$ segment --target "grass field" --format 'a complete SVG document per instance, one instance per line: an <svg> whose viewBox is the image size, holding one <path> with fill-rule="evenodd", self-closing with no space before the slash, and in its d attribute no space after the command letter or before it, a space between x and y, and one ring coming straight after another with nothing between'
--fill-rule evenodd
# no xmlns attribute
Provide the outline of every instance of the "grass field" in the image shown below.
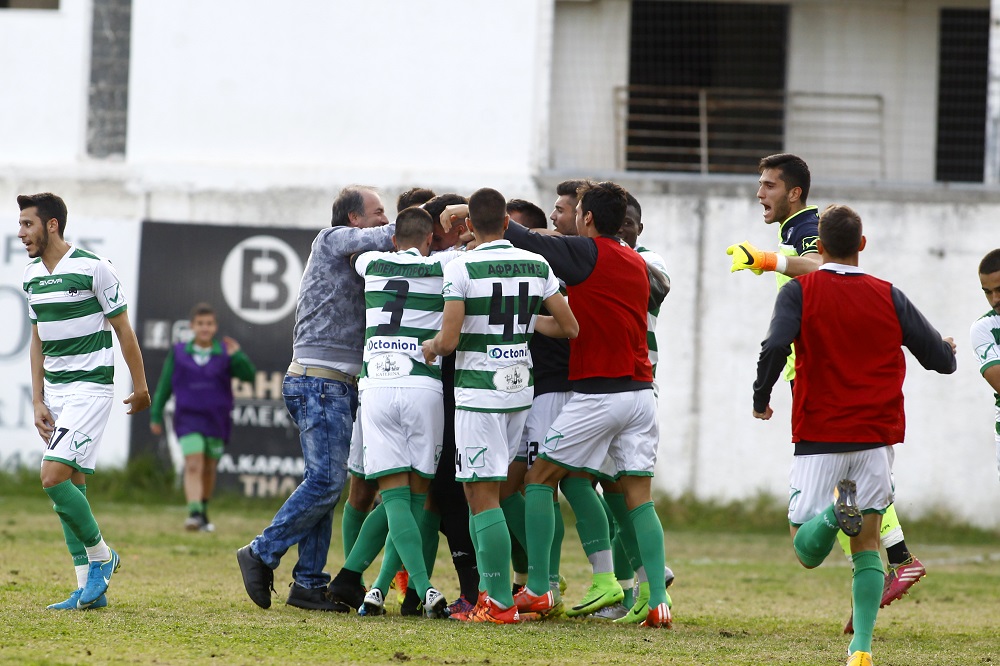
<svg viewBox="0 0 1000 666"><path fill-rule="evenodd" d="M779 511L767 513L773 524L725 529L726 511L718 509L696 517L703 507L665 502L667 558L679 578L671 589L675 618L672 631L612 626L597 620L536 622L504 627L397 617L371 618L303 611L283 605L296 553L290 552L275 575L276 603L267 611L255 607L245 594L234 553L268 523L276 506L275 502L222 501L214 509L215 534L185 533L180 527L186 514L180 505L103 500L96 487L90 494L104 533L121 554L123 566L111 585L108 609L86 612L46 612L46 604L64 599L76 585L57 519L42 491L27 492L7 486L0 495L0 663L19 664L633 664L844 664L848 640L840 633L850 609L850 572L845 559L836 551L822 568L807 572L795 562ZM971 530L947 530L934 539L932 527L922 523L910 531L908 542L930 571L907 597L880 612L874 647L876 665L1000 664L1000 537ZM568 600L576 599L587 585L589 569L569 518L562 567L569 582ZM443 541L434 582L452 600L458 588ZM329 565L334 572L342 560L338 522ZM671 528L671 516L684 527Z"/></svg>

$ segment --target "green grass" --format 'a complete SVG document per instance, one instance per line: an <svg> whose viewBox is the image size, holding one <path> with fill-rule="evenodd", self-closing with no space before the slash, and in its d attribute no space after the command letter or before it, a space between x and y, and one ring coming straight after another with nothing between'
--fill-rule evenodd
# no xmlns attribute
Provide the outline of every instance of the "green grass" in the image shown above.
<svg viewBox="0 0 1000 666"><path fill-rule="evenodd" d="M90 612L51 612L44 605L65 598L75 585L58 522L35 480L33 491L10 478L0 479L0 664L314 664L321 663L402 664L640 664L842 664L848 642L840 632L850 609L850 571L845 558L836 551L822 568L808 572L795 563L782 515L762 498L757 520L730 530L725 523L739 518L740 507L696 503L686 499L662 500L668 560L679 577L672 589L676 622L671 632L612 626L593 620L560 621L501 627L397 617L371 618L302 611L283 605L296 552L291 551L276 572L274 606L265 612L252 604L244 592L234 553L268 523L278 502L226 497L213 504L214 534L186 533L180 527L186 514L179 499L174 505L109 501L95 482L89 494L105 535L122 555L123 567L111 585L109 608ZM1000 664L1000 538L981 531L958 530L955 542L907 525L908 542L931 572L906 598L881 611L874 649L878 666L925 664ZM574 600L587 585L589 568L569 519L562 568L570 583L567 599ZM451 600L457 586L443 540L434 581ZM334 571L342 560L337 525L329 565ZM762 512L773 517L770 525L758 517Z"/></svg>

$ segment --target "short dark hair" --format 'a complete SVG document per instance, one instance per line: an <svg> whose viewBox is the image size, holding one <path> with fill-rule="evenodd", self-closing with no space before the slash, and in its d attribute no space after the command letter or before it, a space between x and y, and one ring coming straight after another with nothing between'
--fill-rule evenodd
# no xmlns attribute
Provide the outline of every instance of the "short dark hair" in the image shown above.
<svg viewBox="0 0 1000 666"><path fill-rule="evenodd" d="M445 193L436 196L424 203L421 207L431 215L432 219L435 224L439 223L440 216L447 206L458 204L467 204L469 199L456 193Z"/></svg>
<svg viewBox="0 0 1000 666"><path fill-rule="evenodd" d="M58 232L60 237L64 236L67 219L67 208L65 202L58 195L48 192L29 195L17 195L17 202L21 211L35 206L38 216L44 223L54 218L58 221Z"/></svg>
<svg viewBox="0 0 1000 666"><path fill-rule="evenodd" d="M425 210L417 206L411 206L401 211L397 216L395 223L395 235L397 239L397 244L416 244L423 240L427 235L432 233L434 225L431 215Z"/></svg>
<svg viewBox="0 0 1000 666"><path fill-rule="evenodd" d="M979 265L979 273L983 275L988 275L1000 271L1000 249L994 249L985 255Z"/></svg>
<svg viewBox="0 0 1000 666"><path fill-rule="evenodd" d="M363 191L376 192L373 187L352 185L342 189L332 205L332 211L331 226L350 226L349 214L353 213L360 216L364 216L365 210Z"/></svg>
<svg viewBox="0 0 1000 666"><path fill-rule="evenodd" d="M522 199L510 199L506 205L507 214L516 212L524 216L527 228L536 229L543 229L548 227L548 219L545 213L540 207L533 203Z"/></svg>
<svg viewBox="0 0 1000 666"><path fill-rule="evenodd" d="M641 221L642 211L641 207L638 201L630 192L626 191L627 206L635 208L639 218L636 222Z"/></svg>
<svg viewBox="0 0 1000 666"><path fill-rule="evenodd" d="M431 190L426 188L415 187L402 192L397 199L397 213L403 212L403 210L412 206L418 206L425 203L434 197L435 193Z"/></svg>
<svg viewBox="0 0 1000 666"><path fill-rule="evenodd" d="M496 234L502 231L504 220L506 216L506 202L502 194L496 190L489 188L481 188L472 194L469 199L469 218L475 229L484 234Z"/></svg>
<svg viewBox="0 0 1000 666"><path fill-rule="evenodd" d="M198 302L192 309L190 315L190 320L193 321L196 317L208 315L216 316L216 311L208 302Z"/></svg>
<svg viewBox="0 0 1000 666"><path fill-rule="evenodd" d="M779 169L781 173L780 177L789 190L798 186L801 190L800 200L804 205L807 200L811 184L811 174L808 166L803 159L793 154L782 153L768 156L761 159L758 166L758 172L762 174L765 169Z"/></svg>
<svg viewBox="0 0 1000 666"><path fill-rule="evenodd" d="M614 236L618 234L624 221L627 204L626 191L620 186L610 181L604 181L598 183L588 182L579 190L580 194L579 203L581 212L585 214L589 211L593 217L595 227L600 234L608 236Z"/></svg>
<svg viewBox="0 0 1000 666"><path fill-rule="evenodd" d="M854 210L845 205L832 204L825 209L819 217L819 238L823 245L826 255L835 258L846 258L855 255L859 250L863 234L863 227L861 218Z"/></svg>
<svg viewBox="0 0 1000 666"><path fill-rule="evenodd" d="M557 196L570 196L578 200L580 188L586 185L590 181L584 180L574 180L561 181L556 188Z"/></svg>

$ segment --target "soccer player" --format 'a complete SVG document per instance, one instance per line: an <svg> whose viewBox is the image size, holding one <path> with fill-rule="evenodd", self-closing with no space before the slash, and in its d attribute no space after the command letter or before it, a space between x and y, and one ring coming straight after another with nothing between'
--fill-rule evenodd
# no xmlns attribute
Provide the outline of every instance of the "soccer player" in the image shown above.
<svg viewBox="0 0 1000 666"><path fill-rule="evenodd" d="M795 553L805 568L818 567L829 554L841 530L849 536L854 568L852 591L855 633L849 648L849 666L871 666L872 637L883 589L883 570L878 548L882 514L892 501L893 445L904 440L905 419L902 389L905 373L904 345L925 368L947 375L956 369L954 341L939 334L902 292L888 282L866 275L858 266L858 258L865 245L860 216L847 206L829 206L820 218L817 249L822 260L821 269L796 278L779 291L770 325L760 353L753 397L753 417L764 420L771 419L770 394L794 343L797 350L792 412L792 439L796 448L790 476L789 520Z"/></svg>
<svg viewBox="0 0 1000 666"><path fill-rule="evenodd" d="M464 483L471 513L480 579L485 589L478 608L470 612L466 619L479 622L512 623L520 620L510 589L510 536L500 503L500 489L518 446L533 394L528 343L535 328L553 337L575 337L579 329L576 320L559 290L556 278L544 258L517 249L502 238L509 221L502 194L485 187L470 196L468 224L479 245L444 268L444 318L441 332L422 346L428 362L457 349L455 390L456 410L456 479ZM543 302L552 317L536 316ZM551 496L546 508L551 520Z"/></svg>
<svg viewBox="0 0 1000 666"><path fill-rule="evenodd" d="M256 369L235 339L225 336L221 343L215 339L218 328L215 310L208 303L199 303L192 310L190 324L194 338L188 342L177 343L168 353L155 393L150 415L150 429L153 435L163 435L163 409L172 394L177 397L173 424L185 461L183 482L189 515L184 524L186 530L212 532L214 528L207 515L207 505L215 488L217 465L232 430L231 414L234 402L231 378L235 377L247 382L253 381Z"/></svg>
<svg viewBox="0 0 1000 666"><path fill-rule="evenodd" d="M20 211L18 236L32 261L26 266L23 281L32 329L30 352L34 424L45 445L40 474L42 486L60 519L76 573L76 588L66 600L47 607L55 610L94 609L108 606L106 594L111 577L119 568L119 555L107 545L87 499L86 476L94 473L100 445L114 401L114 360L112 329L117 338L132 379L133 391L124 401L132 415L151 406L140 349L127 314L127 298L111 261L70 245L64 238L68 211L62 198L50 193L17 196Z"/></svg>
<svg viewBox="0 0 1000 666"><path fill-rule="evenodd" d="M299 290L293 334L293 359L283 381L285 404L298 427L305 468L303 480L278 511L268 527L249 544L236 552L247 594L260 608L270 608L274 569L291 546L298 544L298 560L292 572L293 582L286 604L306 609L347 612L352 609L331 599L328 588L330 577L325 569L331 537L332 515L344 485L354 417L357 409L357 374L362 368L364 336L364 306L362 282L349 263L349 257L359 252L390 249L394 227L387 220L380 197L373 188L352 186L342 189L332 206L331 227L320 231L314 240Z"/></svg>
<svg viewBox="0 0 1000 666"><path fill-rule="evenodd" d="M512 199L507 202L506 209L512 220L530 229L547 229L548 220L543 210L533 203L522 199Z"/></svg>
<svg viewBox="0 0 1000 666"><path fill-rule="evenodd" d="M443 306L442 296L443 266L461 254L453 251L427 258L433 235L433 220L425 210L413 206L401 212L396 219L395 253L369 252L358 256L354 269L365 279L366 329L364 365L358 387L361 393L364 440L364 469L367 479L377 481L385 510L389 540L395 555L384 558L404 565L428 617L442 617L446 602L443 595L431 586L428 573L434 554L424 552L421 526L432 535L437 533L438 522L424 523L424 504L441 450L444 418L439 367L425 363L420 345L440 331ZM363 599L364 614L384 614L384 595L398 566L383 567L383 574Z"/></svg>
<svg viewBox="0 0 1000 666"><path fill-rule="evenodd" d="M542 253L565 282L580 323L580 335L571 346L569 378L575 392L545 434L538 457L527 475L525 493L529 570L528 585L518 592L517 605L523 611L545 613L555 606L548 573L554 526L550 507L557 485L574 469L596 475L609 452L614 462L613 476L620 477L627 505L629 525L633 528L650 585L649 611L642 623L650 627L669 627L671 620L666 598L663 531L651 499L651 479L655 463L658 431L646 334L650 282L645 262L618 238L627 206L626 192L613 182L587 183L581 188L576 219L578 237L541 235L512 224L506 236L516 246ZM625 595L613 572L608 521L595 491L587 478L575 478L573 485L563 484L563 491L578 517L578 529L594 570L593 583L581 602L566 612L573 615L588 614L622 601Z"/></svg>
<svg viewBox="0 0 1000 666"><path fill-rule="evenodd" d="M979 276L983 292L986 297L991 309L973 323L971 329L972 347L978 359L980 373L994 391L996 402L995 436L998 471L1000 473L1000 249L994 249L981 260L979 267Z"/></svg>
<svg viewBox="0 0 1000 666"><path fill-rule="evenodd" d="M556 231L563 235L577 235L576 212L579 190L587 182L582 180L567 180L556 185L557 197L550 218Z"/></svg>
<svg viewBox="0 0 1000 666"><path fill-rule="evenodd" d="M792 154L777 154L761 158L758 168L760 174L757 198L763 208L763 219L766 224L779 223L779 249L777 253L760 251L748 242L730 246L726 253L732 256L731 272L748 269L757 274L767 271L775 272L778 289L794 277L815 271L821 262L816 245L818 218L816 206L806 205L812 181L809 166L799 157ZM900 598L927 573L923 564L909 552L895 508L893 503L885 512L882 522L881 542L886 551L890 565L886 576L881 606L885 606ZM794 389L795 368L794 347L787 360L784 376ZM839 542L849 560L851 550L847 535L840 535ZM853 614L844 627L845 635L853 632Z"/></svg>

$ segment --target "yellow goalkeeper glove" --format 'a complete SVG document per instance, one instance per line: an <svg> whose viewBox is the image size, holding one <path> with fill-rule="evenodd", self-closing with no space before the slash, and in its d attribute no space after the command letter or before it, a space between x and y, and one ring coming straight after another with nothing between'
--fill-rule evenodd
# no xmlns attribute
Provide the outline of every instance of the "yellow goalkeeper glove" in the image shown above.
<svg viewBox="0 0 1000 666"><path fill-rule="evenodd" d="M748 269L758 275L765 271L775 271L778 264L778 253L761 251L747 241L739 244L729 246L726 251L732 258L731 272Z"/></svg>

